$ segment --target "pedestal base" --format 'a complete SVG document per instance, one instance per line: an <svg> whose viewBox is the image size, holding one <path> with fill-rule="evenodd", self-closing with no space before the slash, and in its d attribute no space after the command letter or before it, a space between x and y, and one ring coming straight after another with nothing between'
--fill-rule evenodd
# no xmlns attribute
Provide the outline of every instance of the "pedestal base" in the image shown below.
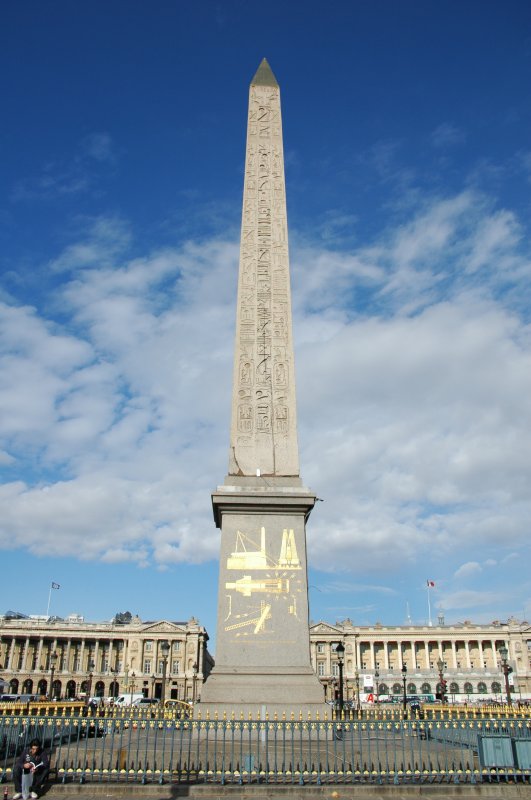
<svg viewBox="0 0 531 800"><path fill-rule="evenodd" d="M210 717L223 715L248 718L249 714L254 718L265 719L267 714L271 720L276 713L280 720L283 716L289 720L293 714L296 720L310 716L314 719L318 712L322 720L326 711L330 712L330 708L324 703L323 688L311 668L287 671L279 670L261 671L257 669L252 672L235 668L219 670L216 668L202 688L202 701L196 708L204 719L208 711Z"/></svg>

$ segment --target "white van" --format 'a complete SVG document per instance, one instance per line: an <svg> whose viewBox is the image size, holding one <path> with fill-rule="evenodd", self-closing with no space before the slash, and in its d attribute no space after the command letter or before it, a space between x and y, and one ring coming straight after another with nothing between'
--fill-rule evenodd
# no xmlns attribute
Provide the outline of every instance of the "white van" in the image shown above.
<svg viewBox="0 0 531 800"><path fill-rule="evenodd" d="M123 707L135 705L137 701L138 701L144 698L144 693L129 693L122 695L118 696L114 701L115 705Z"/></svg>

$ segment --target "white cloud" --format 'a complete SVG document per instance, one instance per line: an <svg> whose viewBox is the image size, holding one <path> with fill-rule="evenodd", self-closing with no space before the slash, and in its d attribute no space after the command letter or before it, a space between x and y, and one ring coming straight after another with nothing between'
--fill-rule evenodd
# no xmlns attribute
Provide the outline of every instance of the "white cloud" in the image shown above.
<svg viewBox="0 0 531 800"><path fill-rule="evenodd" d="M454 579L465 579L470 577L481 573L482 569L481 565L477 562L472 561L461 565L454 574Z"/></svg>
<svg viewBox="0 0 531 800"><path fill-rule="evenodd" d="M435 551L457 581L478 574L484 565L501 562L506 553L527 547L530 514L531 346L528 323L511 295L496 293L496 279L477 284L477 272L493 276L501 254L522 294L528 293L519 221L510 213L494 212L485 199L470 192L420 205L418 213L385 232L377 242L346 252L331 252L304 241L292 258L302 476L326 502L314 510L308 530L310 561L324 570L370 576L425 564ZM65 322L52 324L38 309L5 304L1 310L0 434L6 480L0 491L0 539L5 549L17 542L36 554L45 540L50 554L146 564L198 563L217 556L219 539L211 518L209 491L223 479L227 466L238 243L215 240L191 243L131 258L135 244L127 223L111 218L90 221L88 232L52 262L62 282L54 298ZM495 599L493 593L449 591L440 597L445 609L481 608ZM344 580L344 592L379 591L370 580Z"/></svg>

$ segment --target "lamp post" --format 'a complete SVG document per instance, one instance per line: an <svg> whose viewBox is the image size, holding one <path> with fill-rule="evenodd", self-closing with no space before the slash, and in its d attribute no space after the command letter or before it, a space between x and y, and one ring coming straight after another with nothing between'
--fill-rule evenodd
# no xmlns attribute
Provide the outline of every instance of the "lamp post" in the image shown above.
<svg viewBox="0 0 531 800"><path fill-rule="evenodd" d="M198 670L198 664L194 662L193 667L193 686L192 701L195 705L196 699L196 686Z"/></svg>
<svg viewBox="0 0 531 800"><path fill-rule="evenodd" d="M445 693L446 683L444 679L444 663L441 657L437 660L437 665L439 673L440 698L442 704L446 703L446 695Z"/></svg>
<svg viewBox="0 0 531 800"><path fill-rule="evenodd" d="M129 686L130 692L130 704L132 707L133 699L133 694L135 687L134 679L136 677L134 672L130 672L130 682Z"/></svg>
<svg viewBox="0 0 531 800"><path fill-rule="evenodd" d="M90 659L88 663L89 673L89 678L87 687L86 702L89 703L90 701L92 689L94 662Z"/></svg>
<svg viewBox="0 0 531 800"><path fill-rule="evenodd" d="M50 656L50 683L49 700L53 700L53 687L55 670L58 656L57 657L57 653L53 652Z"/></svg>
<svg viewBox="0 0 531 800"><path fill-rule="evenodd" d="M166 689L166 678L168 658L170 650L170 646L168 641L163 641L160 646L162 654L162 677L161 700L161 704L164 708Z"/></svg>
<svg viewBox="0 0 531 800"><path fill-rule="evenodd" d="M504 676L505 684L505 689L507 701L507 705L512 705L511 694L511 690L509 682L509 675L512 671L512 669L509 665L508 660L508 651L507 647L503 646L499 648L501 660L501 664Z"/></svg>
<svg viewBox="0 0 531 800"><path fill-rule="evenodd" d="M339 694L338 698L339 710L340 716L343 712L344 701L343 686L343 661L345 650L345 648L341 641L336 646L336 653L338 661L339 677Z"/></svg>
<svg viewBox="0 0 531 800"><path fill-rule="evenodd" d="M403 689L403 712L405 717L407 711L407 697L406 688L407 672L407 668L404 663L401 669L402 673Z"/></svg>
<svg viewBox="0 0 531 800"><path fill-rule="evenodd" d="M358 672L357 669L355 674L356 696L356 706L357 714L359 715L361 710L360 693L360 677Z"/></svg>
<svg viewBox="0 0 531 800"><path fill-rule="evenodd" d="M378 706L379 702L379 680L380 674L378 669L376 669L374 675L375 679L376 691L376 703Z"/></svg>

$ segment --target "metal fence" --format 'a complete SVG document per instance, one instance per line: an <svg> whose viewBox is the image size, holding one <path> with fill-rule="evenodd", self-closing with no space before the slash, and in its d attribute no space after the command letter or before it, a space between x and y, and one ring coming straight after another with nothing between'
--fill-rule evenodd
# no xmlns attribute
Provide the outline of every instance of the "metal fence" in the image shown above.
<svg viewBox="0 0 531 800"><path fill-rule="evenodd" d="M531 720L517 716L485 719L363 720L320 721L200 720L28 716L12 715L0 717L0 781L11 780L14 762L29 740L37 737L49 751L52 767L51 780L63 782L211 783L224 784L369 784L478 783L484 781L531 781Z"/></svg>

